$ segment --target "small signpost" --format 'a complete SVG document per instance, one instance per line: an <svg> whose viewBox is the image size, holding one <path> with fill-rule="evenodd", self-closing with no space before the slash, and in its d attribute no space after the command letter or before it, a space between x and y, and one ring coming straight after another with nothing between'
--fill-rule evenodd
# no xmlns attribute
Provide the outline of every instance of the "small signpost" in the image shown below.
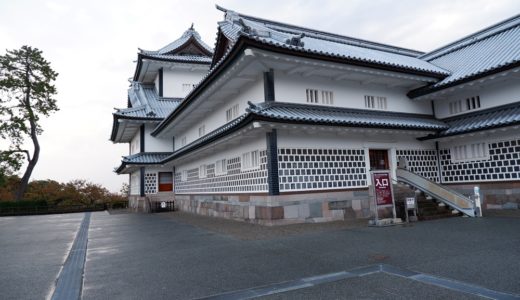
<svg viewBox="0 0 520 300"><path fill-rule="evenodd" d="M413 216L411 220L413 221L417 221L417 211L416 198L414 197L406 197L405 202L405 208L406 222L408 223L410 222L409 211L412 210L413 212Z"/></svg>
<svg viewBox="0 0 520 300"><path fill-rule="evenodd" d="M392 182L390 172L389 170L380 170L376 171L371 171L371 174L374 192L375 210L375 225L379 226L388 224L392 224L395 222L396 218L395 202L394 202ZM379 221L378 210L379 207L388 207L392 205L393 219L390 221L386 220L385 222Z"/></svg>

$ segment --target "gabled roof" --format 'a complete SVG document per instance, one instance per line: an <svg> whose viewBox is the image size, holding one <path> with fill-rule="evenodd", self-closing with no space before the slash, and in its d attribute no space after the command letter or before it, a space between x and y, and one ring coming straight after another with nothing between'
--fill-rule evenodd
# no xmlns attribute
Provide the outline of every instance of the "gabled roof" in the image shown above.
<svg viewBox="0 0 520 300"><path fill-rule="evenodd" d="M202 40L200 34L194 29L192 25L189 29L185 31L181 37L156 51L144 50L140 49L140 53L147 56L161 58L161 59L184 60L191 62L196 61L210 62L214 50Z"/></svg>
<svg viewBox="0 0 520 300"><path fill-rule="evenodd" d="M123 157L121 165L114 170L118 174L122 172L127 166L132 165L138 166L155 165L161 164L161 161L172 153L170 152L143 152Z"/></svg>
<svg viewBox="0 0 520 300"><path fill-rule="evenodd" d="M426 61L416 58L423 53L421 52L382 44L320 31L258 18L237 13L217 6L221 10L226 13L225 20L219 23L220 32L231 41L236 41L241 35L245 35L260 42L277 47L326 56L341 58L351 62L358 62L371 65L375 67L381 66L394 68L402 72L418 72L435 77L443 78L451 73Z"/></svg>
<svg viewBox="0 0 520 300"><path fill-rule="evenodd" d="M411 97L416 97L440 90L445 88L493 74L512 68L520 66L520 14L456 41L443 47L418 57L444 69L448 70L452 73L442 80L430 86L413 91L408 95Z"/></svg>
<svg viewBox="0 0 520 300"><path fill-rule="evenodd" d="M449 125L448 129L442 131L435 135L426 137L425 139L437 138L456 135L502 127L511 126L520 124L520 105L516 103L501 106L466 114L442 120Z"/></svg>
<svg viewBox="0 0 520 300"><path fill-rule="evenodd" d="M147 50L139 49L137 63L133 79L133 81L139 81L143 67L144 60L160 61L176 63L207 65L211 64L213 53L213 49L204 43L199 33L194 29L193 24L190 28L184 32L180 38L157 50Z"/></svg>

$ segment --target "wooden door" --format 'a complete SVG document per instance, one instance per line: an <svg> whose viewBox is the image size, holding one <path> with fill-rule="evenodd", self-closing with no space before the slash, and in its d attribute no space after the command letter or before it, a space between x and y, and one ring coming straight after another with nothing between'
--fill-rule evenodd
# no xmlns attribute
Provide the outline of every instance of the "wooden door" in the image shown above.
<svg viewBox="0 0 520 300"><path fill-rule="evenodd" d="M369 151L370 165L370 169L373 170L388 170L389 168L388 150L384 149L370 149Z"/></svg>

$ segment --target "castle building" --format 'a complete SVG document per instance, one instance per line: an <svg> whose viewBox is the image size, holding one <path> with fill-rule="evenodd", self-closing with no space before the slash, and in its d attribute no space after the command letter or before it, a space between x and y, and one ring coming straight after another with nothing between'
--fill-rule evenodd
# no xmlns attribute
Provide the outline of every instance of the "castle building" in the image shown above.
<svg viewBox="0 0 520 300"><path fill-rule="evenodd" d="M118 143L129 143L129 155L124 157L116 173L130 175L130 206L144 208L149 201L174 198L176 208L201 214L268 224L335 220L354 217L370 217L374 205L369 194L371 170L387 169L398 179L398 162L405 157L409 171L422 178L465 194L472 193L474 185L480 187L483 208L518 208L520 198L520 16L513 17L428 53L377 43L249 16L218 7L224 14L224 20L218 23L215 49L208 47L192 27L179 39L157 51L140 51L128 99L128 108L115 111L111 141Z"/></svg>

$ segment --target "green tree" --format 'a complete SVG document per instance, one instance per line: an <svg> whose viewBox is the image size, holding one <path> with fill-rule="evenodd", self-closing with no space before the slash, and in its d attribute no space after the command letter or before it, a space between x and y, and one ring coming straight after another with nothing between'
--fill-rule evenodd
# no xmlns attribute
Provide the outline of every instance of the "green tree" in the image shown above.
<svg viewBox="0 0 520 300"><path fill-rule="evenodd" d="M40 50L27 46L23 46L18 50L7 50L5 55L0 56L0 138L10 142L7 149L0 149L1 162L0 167L1 177L5 178L6 174L17 172L26 161L27 166L15 195L15 200L21 200L26 192L31 175L38 161L40 153L40 146L38 137L43 131L39 121L42 116L46 117L59 110L53 97L58 93L53 83L58 75L51 67L49 62L44 59ZM32 152L24 147L24 142L27 137L31 139L33 147Z"/></svg>

